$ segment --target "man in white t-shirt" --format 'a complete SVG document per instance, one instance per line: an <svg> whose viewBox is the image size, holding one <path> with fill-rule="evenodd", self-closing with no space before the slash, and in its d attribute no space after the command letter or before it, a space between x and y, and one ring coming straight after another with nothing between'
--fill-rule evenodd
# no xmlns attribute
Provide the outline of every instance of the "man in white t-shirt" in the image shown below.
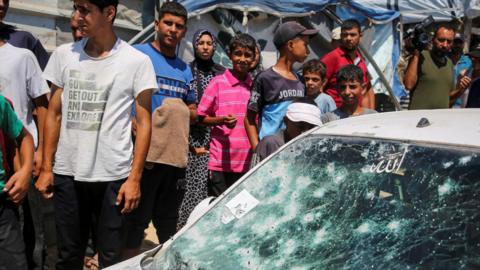
<svg viewBox="0 0 480 270"><path fill-rule="evenodd" d="M46 82L42 77L42 71L36 57L30 50L18 47L8 43L4 43L0 48L0 94L4 96L11 102L16 113L24 126L33 137L36 152L35 152L33 176L37 177L39 173L42 161L43 149L43 126L45 121L48 105L48 99L47 95L50 91ZM46 264L43 253L47 247L47 242L49 247L55 242L51 240L54 236L54 224L48 220L53 220L53 204L42 200L40 196L33 186L31 181L27 199L22 203L23 216L22 223L25 234L25 241L29 263L41 266ZM10 142L5 142L7 148L13 144ZM36 120L34 120L33 113L34 108L36 112ZM19 157L15 157L16 163L19 163ZM4 38L0 33L0 39Z"/></svg>
<svg viewBox="0 0 480 270"><path fill-rule="evenodd" d="M0 83L0 93L10 100L17 115L25 127L33 137L35 146L38 150L37 156L42 154L41 149L43 137L43 131L41 127L43 126L48 106L48 100L47 95L50 91L46 82L42 77L42 71L33 53L29 50L15 47L8 43L6 43L0 46ZM33 108L36 108L39 128L37 133L37 126L34 120L32 112ZM41 164L37 164L39 169Z"/></svg>
<svg viewBox="0 0 480 270"><path fill-rule="evenodd" d="M118 0L74 0L74 6L83 39L75 43L70 43L58 47L52 55L44 72L44 77L52 83L52 96L45 125L46 133L43 165L36 186L45 197L54 199L55 209L59 258L55 269L82 269L85 249L92 224L98 236L96 240L99 257L99 267L103 268L120 261L125 237L125 215L137 207L140 196L140 180L149 145L151 133L151 90L158 88L153 67L149 58L118 38L113 31L113 23L117 10ZM131 132L131 115L134 102L136 106L136 139L134 148Z"/></svg>

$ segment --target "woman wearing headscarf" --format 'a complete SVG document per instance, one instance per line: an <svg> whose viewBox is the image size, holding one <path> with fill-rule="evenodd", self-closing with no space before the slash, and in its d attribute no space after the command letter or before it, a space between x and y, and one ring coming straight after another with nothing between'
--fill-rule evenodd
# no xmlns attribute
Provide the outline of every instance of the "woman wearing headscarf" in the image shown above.
<svg viewBox="0 0 480 270"><path fill-rule="evenodd" d="M182 228L186 223L188 218L194 207L207 197L208 164L209 156L208 148L210 140L210 128L202 125L192 124L190 127L189 146L188 163L186 171L186 191L179 210L179 217L177 225L178 230ZM190 86L196 93L199 101L201 100L204 91L211 79L215 76L223 73L225 68L215 63L212 59L215 51L215 39L212 33L204 29L200 29L194 34L193 41L193 45L195 60L190 64L193 75L193 80Z"/></svg>
<svg viewBox="0 0 480 270"><path fill-rule="evenodd" d="M263 61L261 53L261 48L259 44L257 42L256 46L255 57L253 64L252 62L251 70L251 74L252 78L255 78L260 72L264 70L263 68L262 61Z"/></svg>

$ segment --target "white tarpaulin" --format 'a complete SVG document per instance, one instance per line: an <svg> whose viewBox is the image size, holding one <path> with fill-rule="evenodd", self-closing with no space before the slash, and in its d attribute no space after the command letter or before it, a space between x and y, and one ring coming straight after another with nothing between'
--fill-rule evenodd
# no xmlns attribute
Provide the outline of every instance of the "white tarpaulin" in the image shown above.
<svg viewBox="0 0 480 270"><path fill-rule="evenodd" d="M432 15L436 21L449 21L453 19L463 17L465 13L465 7L468 2L478 2L478 0L360 0L365 7L378 8L383 8L397 11L401 13L402 21L404 24L419 22L421 21L430 15Z"/></svg>
<svg viewBox="0 0 480 270"><path fill-rule="evenodd" d="M466 8L466 16L468 16L470 18L480 17L480 0L471 0L466 2L468 3L468 4Z"/></svg>

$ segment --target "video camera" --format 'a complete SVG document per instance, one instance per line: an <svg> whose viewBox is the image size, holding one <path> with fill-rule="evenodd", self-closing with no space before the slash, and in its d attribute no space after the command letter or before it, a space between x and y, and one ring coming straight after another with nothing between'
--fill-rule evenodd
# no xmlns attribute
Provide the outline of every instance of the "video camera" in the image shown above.
<svg viewBox="0 0 480 270"><path fill-rule="evenodd" d="M434 19L432 15L430 15L421 22L412 28L407 31L407 39L410 39L412 44L414 48L420 51L426 49L431 39L429 35L426 31L426 28L433 23L434 23Z"/></svg>

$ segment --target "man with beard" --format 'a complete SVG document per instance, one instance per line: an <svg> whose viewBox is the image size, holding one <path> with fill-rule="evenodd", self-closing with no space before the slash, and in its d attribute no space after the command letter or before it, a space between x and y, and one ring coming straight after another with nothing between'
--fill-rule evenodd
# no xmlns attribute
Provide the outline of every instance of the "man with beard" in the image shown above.
<svg viewBox="0 0 480 270"><path fill-rule="evenodd" d="M466 74L466 70L463 70L458 77L455 86L454 70L454 66L451 60L447 57L452 48L453 41L455 36L455 30L451 25L445 24L441 24L436 28L432 42L432 49L427 51L422 51L415 49L409 61L404 78L404 84L406 89L411 92L411 99L409 109L434 109L449 108L458 97L461 96L471 83L471 79Z"/></svg>
<svg viewBox="0 0 480 270"><path fill-rule="evenodd" d="M364 96L360 100L363 106L373 109L375 104L373 91L372 91L368 76L368 72L365 60L361 55L358 49L362 35L360 23L356 20L352 19L348 19L342 23L340 33L340 46L322 57L321 61L326 65L327 69L326 75L327 83L324 91L333 98L336 104L337 108L341 107L343 101L336 88L337 83L336 78L336 74L342 67L349 64L353 64L359 67L364 72L364 81L367 90Z"/></svg>

